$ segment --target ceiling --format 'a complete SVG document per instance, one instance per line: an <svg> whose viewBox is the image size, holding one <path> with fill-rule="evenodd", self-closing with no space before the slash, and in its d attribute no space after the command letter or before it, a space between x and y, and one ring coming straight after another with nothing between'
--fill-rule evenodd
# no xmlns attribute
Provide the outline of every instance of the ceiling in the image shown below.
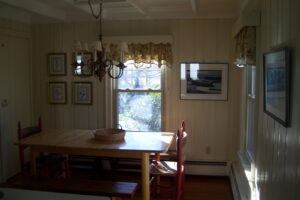
<svg viewBox="0 0 300 200"><path fill-rule="evenodd" d="M121 20L144 19L169 19L192 18L235 18L238 13L240 0L90 0L96 13L99 9L98 2L103 1L103 20ZM0 0L0 17L23 21L33 23L69 22L72 21L86 21L93 20L90 9L87 2L89 0Z"/></svg>

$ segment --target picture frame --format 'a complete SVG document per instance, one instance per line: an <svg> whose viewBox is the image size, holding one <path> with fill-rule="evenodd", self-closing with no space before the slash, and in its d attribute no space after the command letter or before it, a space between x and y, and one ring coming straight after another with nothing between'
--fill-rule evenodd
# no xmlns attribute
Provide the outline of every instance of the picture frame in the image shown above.
<svg viewBox="0 0 300 200"><path fill-rule="evenodd" d="M84 76L89 77L87 76L92 76L93 74L91 63L92 60L93 62L94 56L93 52L84 52L82 53L77 54L77 63L80 59L80 61L85 63L85 65L83 66L78 65L76 68L74 65L72 70L74 76ZM73 57L72 55L73 60L75 60L75 53L73 53Z"/></svg>
<svg viewBox="0 0 300 200"><path fill-rule="evenodd" d="M92 82L73 82L73 102L74 104L85 105L92 105L93 93L92 95L93 90L93 86Z"/></svg>
<svg viewBox="0 0 300 200"><path fill-rule="evenodd" d="M49 53L47 56L48 76L66 76L67 74L67 64L66 53Z"/></svg>
<svg viewBox="0 0 300 200"><path fill-rule="evenodd" d="M272 51L263 54L263 58L264 86L264 112L273 118L281 124L286 127L288 127L290 123L290 67L291 69L290 62L290 49L286 47L287 48L282 48Z"/></svg>
<svg viewBox="0 0 300 200"><path fill-rule="evenodd" d="M51 104L67 104L67 83L65 82L49 82L48 85L48 103Z"/></svg>
<svg viewBox="0 0 300 200"><path fill-rule="evenodd" d="M228 63L212 63L190 62L182 62L180 68L181 69L180 74L180 100L209 100L228 101Z"/></svg>

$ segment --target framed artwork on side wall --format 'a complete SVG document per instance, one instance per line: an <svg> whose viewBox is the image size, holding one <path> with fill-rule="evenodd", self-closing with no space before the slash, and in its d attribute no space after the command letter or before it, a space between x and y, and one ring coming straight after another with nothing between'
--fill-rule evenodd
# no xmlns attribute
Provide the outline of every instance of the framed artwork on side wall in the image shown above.
<svg viewBox="0 0 300 200"><path fill-rule="evenodd" d="M73 82L73 103L76 104L87 105L91 105L92 103L92 82Z"/></svg>
<svg viewBox="0 0 300 200"><path fill-rule="evenodd" d="M67 102L67 83L65 82L49 82L48 85L48 103L53 104L66 104Z"/></svg>
<svg viewBox="0 0 300 200"><path fill-rule="evenodd" d="M289 48L283 48L277 50L268 52L263 55L264 69L264 112L273 118L286 127L289 126L290 120L290 52Z"/></svg>
<svg viewBox="0 0 300 200"><path fill-rule="evenodd" d="M227 100L228 82L228 63L199 63L195 62L191 63L183 62L181 65L180 82L181 86L180 98L186 100L184 99L191 100Z"/></svg>
<svg viewBox="0 0 300 200"><path fill-rule="evenodd" d="M46 56L48 56L47 62L48 70L48 75L51 76L63 76L67 75L67 69L66 64L67 66L66 59L66 53L50 53Z"/></svg>

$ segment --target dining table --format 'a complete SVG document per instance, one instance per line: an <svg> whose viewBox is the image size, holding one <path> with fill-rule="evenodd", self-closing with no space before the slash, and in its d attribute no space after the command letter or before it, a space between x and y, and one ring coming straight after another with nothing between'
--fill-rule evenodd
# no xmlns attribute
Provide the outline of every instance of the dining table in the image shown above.
<svg viewBox="0 0 300 200"><path fill-rule="evenodd" d="M141 161L141 176L142 198L144 200L150 200L150 184L149 186L150 175L149 171L150 157L150 153L162 153L167 151L171 145L175 137L175 134L171 132L151 132L135 131L137 132L126 131L124 140L118 141L106 141L95 139L93 134L93 130L73 129L46 129L37 134L21 140L16 144L21 145L27 145L30 149L30 154L31 170L34 176L37 174L36 161L37 156L41 153L53 153L69 155L80 155L106 157L127 158L139 158Z"/></svg>

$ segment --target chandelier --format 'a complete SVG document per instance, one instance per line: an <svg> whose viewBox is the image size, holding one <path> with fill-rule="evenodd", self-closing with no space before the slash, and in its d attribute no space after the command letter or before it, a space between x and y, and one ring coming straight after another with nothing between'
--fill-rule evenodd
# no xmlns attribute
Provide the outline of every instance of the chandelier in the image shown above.
<svg viewBox="0 0 300 200"><path fill-rule="evenodd" d="M115 79L119 79L123 75L123 71L126 67L124 64L124 53L128 51L128 46L126 42L120 42L118 45L119 59L117 60L110 59L108 55L110 54L110 45L108 44L104 45L102 41L102 2L99 3L99 13L95 14L90 0L88 0L89 7L94 18L97 20L99 19L99 40L92 42L90 46L85 42L79 41L75 41L73 49L74 53L74 59L72 64L75 75L83 77L93 75L99 78L100 82L106 73L111 78ZM91 52L90 56L84 56Z"/></svg>

